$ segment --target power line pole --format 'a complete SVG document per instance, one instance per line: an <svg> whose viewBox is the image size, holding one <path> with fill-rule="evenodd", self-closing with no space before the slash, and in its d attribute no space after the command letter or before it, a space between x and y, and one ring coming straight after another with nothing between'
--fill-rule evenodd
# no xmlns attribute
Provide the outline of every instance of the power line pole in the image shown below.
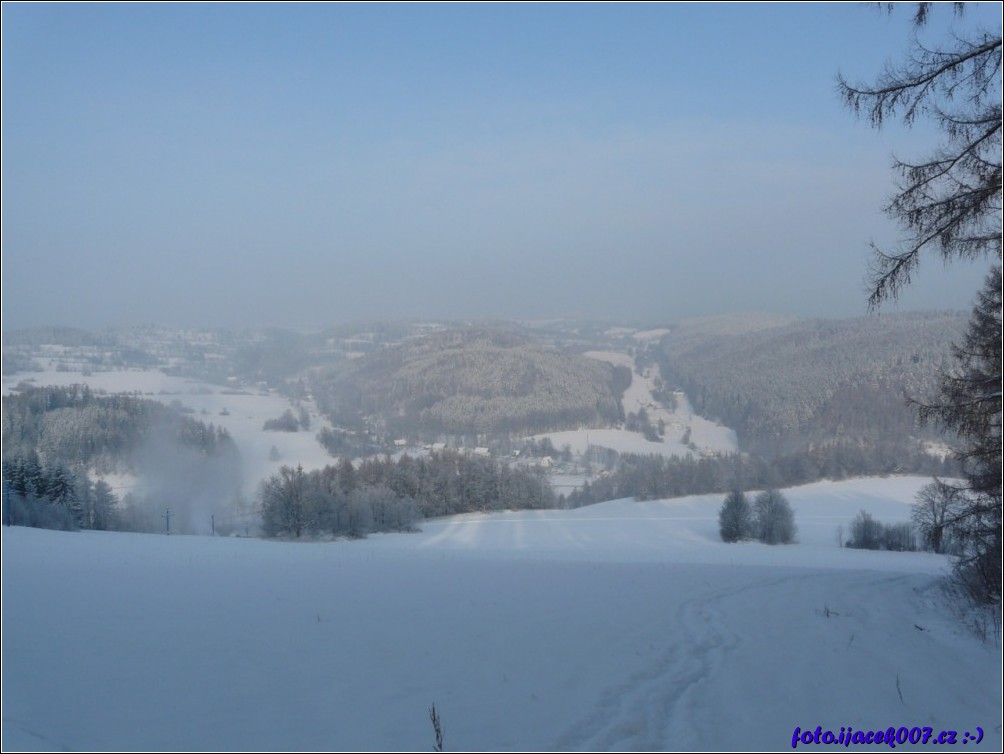
<svg viewBox="0 0 1004 754"><path fill-rule="evenodd" d="M161 515L166 521L166 534L170 536L170 523L171 513L169 509L166 509L166 513Z"/></svg>

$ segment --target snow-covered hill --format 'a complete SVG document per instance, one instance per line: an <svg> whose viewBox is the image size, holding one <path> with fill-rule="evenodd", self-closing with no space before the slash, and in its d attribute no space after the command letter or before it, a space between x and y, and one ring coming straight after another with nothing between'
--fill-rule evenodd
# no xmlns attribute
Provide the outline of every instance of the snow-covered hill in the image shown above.
<svg viewBox="0 0 1004 754"><path fill-rule="evenodd" d="M1001 648L975 639L949 612L938 584L948 562L932 554L853 551L836 547L835 530L864 508L885 522L905 520L914 493L925 479L906 478L818 484L789 491L800 533L797 546L725 545L717 538L718 495L648 503L617 501L575 510L463 516L426 522L421 533L324 543L3 529L3 750L431 750L434 740L427 710L434 702L443 722L446 750L790 749L794 731L929 727L985 736L966 750L992 751L1001 749Z"/></svg>
<svg viewBox="0 0 1004 754"><path fill-rule="evenodd" d="M648 440L640 433L623 429L586 429L551 432L535 436L535 441L547 437L556 449L568 448L572 453L580 456L587 453L590 446L604 447L622 454L677 456L691 456L695 451L706 455L738 452L738 442L735 431L697 415L685 394L679 391L675 396L676 406L666 407L654 396L655 382L660 375L658 366L649 367L643 374L635 370L633 359L627 353L606 351L585 353L588 357L632 370L632 379L622 398L624 414L645 412L653 426L662 425L664 433L662 439L657 442Z"/></svg>

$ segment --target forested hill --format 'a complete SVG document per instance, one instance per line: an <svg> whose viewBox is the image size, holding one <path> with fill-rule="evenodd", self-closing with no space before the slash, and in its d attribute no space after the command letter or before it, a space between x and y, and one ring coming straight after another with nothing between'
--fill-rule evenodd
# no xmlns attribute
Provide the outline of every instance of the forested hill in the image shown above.
<svg viewBox="0 0 1004 754"><path fill-rule="evenodd" d="M418 338L318 373L311 386L322 410L339 426L361 426L361 422L402 435L421 437L455 433L534 432L588 425L609 425L622 419L619 398L630 383L630 371L572 353L537 345L518 333L497 329L465 327Z"/></svg>
<svg viewBox="0 0 1004 754"><path fill-rule="evenodd" d="M687 392L696 411L736 429L743 449L763 453L792 452L808 445L839 441L868 443L933 434L934 429L917 427L915 411L908 405L905 396L921 399L931 395L939 369L950 364L951 344L961 339L967 320L966 314L951 312L921 312L835 320L803 320L736 331L724 321L711 328L705 323L678 325L660 344L658 349L663 375Z"/></svg>

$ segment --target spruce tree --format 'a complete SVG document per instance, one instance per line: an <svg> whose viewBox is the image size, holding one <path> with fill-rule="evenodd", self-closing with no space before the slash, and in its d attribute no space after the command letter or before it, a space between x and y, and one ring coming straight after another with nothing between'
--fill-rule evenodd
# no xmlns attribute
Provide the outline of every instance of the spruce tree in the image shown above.
<svg viewBox="0 0 1004 754"><path fill-rule="evenodd" d="M736 542L749 536L751 532L752 520L752 511L749 503L744 493L739 490L734 490L727 495L719 512L719 526L721 539L725 542Z"/></svg>
<svg viewBox="0 0 1004 754"><path fill-rule="evenodd" d="M938 423L955 434L959 441L954 453L962 465L965 483L958 491L959 502L949 525L950 531L962 542L964 553L955 570L972 597L981 602L1001 604L1002 497L1002 363L1002 283L1000 267L994 267L979 295L964 340L955 349L955 368L941 378L939 400L936 404L920 406L921 417Z"/></svg>

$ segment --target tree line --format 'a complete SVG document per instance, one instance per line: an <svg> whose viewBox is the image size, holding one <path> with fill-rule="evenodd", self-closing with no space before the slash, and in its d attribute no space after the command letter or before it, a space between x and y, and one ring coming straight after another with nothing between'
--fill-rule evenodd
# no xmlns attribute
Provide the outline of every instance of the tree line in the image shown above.
<svg viewBox="0 0 1004 754"><path fill-rule="evenodd" d="M301 467L285 466L262 483L259 492L263 531L267 537L317 535L361 537L370 532L410 530L419 519L467 512L549 508L555 507L555 496L545 476L538 471L509 466L490 459L446 451L429 457L414 458L406 454L396 461L389 458L364 460L355 465L346 459L318 470L306 471Z"/></svg>
<svg viewBox="0 0 1004 754"><path fill-rule="evenodd" d="M833 443L827 445L768 459L748 454L729 454L711 457L675 456L624 454L619 456L612 471L596 478L571 493L564 502L567 507L578 507L608 500L630 497L640 500L660 499L690 495L728 492L734 489L761 489L790 487L826 479L837 480L860 475L884 475L910 473L950 476L957 468L955 461L934 456L917 449L906 455L895 442L875 448L855 443Z"/></svg>

